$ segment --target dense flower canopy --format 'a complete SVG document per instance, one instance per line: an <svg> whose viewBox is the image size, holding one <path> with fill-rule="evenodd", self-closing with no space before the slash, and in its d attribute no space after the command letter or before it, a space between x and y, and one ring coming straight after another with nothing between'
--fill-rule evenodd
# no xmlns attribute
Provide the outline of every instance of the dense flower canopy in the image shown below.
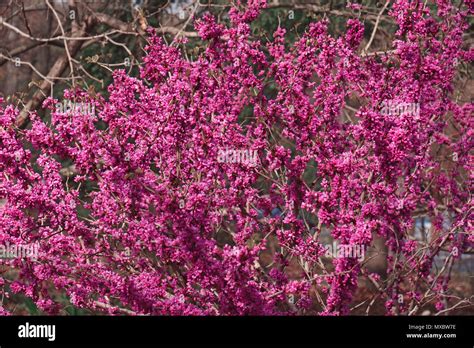
<svg viewBox="0 0 474 348"><path fill-rule="evenodd" d="M92 105L95 112L58 109L60 101L48 98L42 107L51 110L51 120L45 121L33 112L31 129L21 130L14 126L19 111L1 101L0 116L0 196L6 203L0 210L0 243L14 245L37 244L40 251L37 258L0 259L0 290L6 297L18 292L31 298L41 310L53 314L62 309L56 293L63 290L74 306L108 313L194 315L348 314L360 277L367 277L379 290L388 314L410 313L430 290L435 294L431 299L442 310L450 274L432 274L433 258L443 250L449 253L445 262L454 262L474 244L472 195L473 105L457 103L453 87L458 66L473 60L474 50L463 50L463 34L468 28L466 18L474 8L470 0L461 9L441 0L432 8L419 1L397 0L389 11L399 25L390 51L371 54L363 50L364 26L358 19L347 19L345 34L336 38L328 32L329 20L315 21L292 47L285 45L285 29L279 28L268 43L252 35L251 24L266 2L254 1L229 11L230 25L219 24L210 14L196 20L196 28L206 44L194 61L186 58L176 45L168 45L150 29L148 52L138 78L116 69L108 98L78 90L64 91L65 100ZM387 248L388 277L371 274L358 257L334 257L329 265L322 262L325 232L340 244L368 249L376 238L382 238ZM412 232L418 215L429 216L435 229L428 244L413 238ZM256 162L218 160L219 152L228 149L256 152ZM67 160L74 169L72 175L61 168ZM406 112L400 105L416 105ZM9 309L0 307L1 312L8 315Z"/></svg>

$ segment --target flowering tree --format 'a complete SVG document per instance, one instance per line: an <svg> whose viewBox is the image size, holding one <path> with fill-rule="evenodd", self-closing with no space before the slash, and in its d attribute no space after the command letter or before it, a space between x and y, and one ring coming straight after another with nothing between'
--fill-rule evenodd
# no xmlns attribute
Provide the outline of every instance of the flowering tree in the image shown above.
<svg viewBox="0 0 474 348"><path fill-rule="evenodd" d="M472 299L460 299L450 294L449 284L452 265L473 246L472 223L472 105L456 103L453 86L458 66L472 60L474 51L462 49L467 16L474 10L472 0L459 7L445 0L427 2L398 0L389 9L399 26L390 51L369 53L370 43L361 48L365 26L356 19L347 19L345 35L334 37L328 33L329 20L316 21L292 47L285 47L285 30L279 27L268 44L252 34L250 26L266 3L258 0L229 10L230 27L219 23L209 13L196 21L196 30L207 43L194 62L186 59L175 45L168 45L149 29L149 46L138 79L116 70L107 98L77 89L64 91L64 97L72 103L92 106L87 113L83 108L63 108L60 101L48 98L42 107L51 110L50 123L31 113L32 129L22 130L14 126L20 111L4 104L0 111L0 196L6 203L0 210L0 244L38 246L38 255L33 258L0 259L0 290L4 299L1 313L10 312L5 299L17 292L30 297L41 310L53 314L63 309L57 292L64 292L75 307L116 314L225 315L323 314L328 315L349 314L359 282L368 279L377 290L366 310L378 299L384 302L388 314L416 314L430 302L441 312L462 305L472 305ZM364 251L378 238L384 242L388 267L384 275L372 273L365 267L370 257L342 254L327 260L323 236L327 234L341 246ZM428 216L434 227L426 240L414 239L413 231L417 216ZM445 252L443 268L433 268L433 259ZM239 150L256 155L251 162L234 155ZM61 167L68 160L72 171Z"/></svg>

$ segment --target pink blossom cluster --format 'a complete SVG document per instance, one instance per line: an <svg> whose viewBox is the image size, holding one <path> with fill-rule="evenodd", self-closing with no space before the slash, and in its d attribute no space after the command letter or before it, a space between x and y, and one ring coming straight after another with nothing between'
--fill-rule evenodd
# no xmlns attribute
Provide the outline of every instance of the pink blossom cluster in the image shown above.
<svg viewBox="0 0 474 348"><path fill-rule="evenodd" d="M30 129L21 130L13 126L20 110L0 102L0 198L6 202L0 210L0 244L39 244L37 259L0 259L0 289L2 299L18 293L31 298L40 310L54 315L64 308L57 294L62 291L75 307L116 314L189 315L239 315L348 314L361 277L369 277L381 288L388 314L409 313L408 299L419 302L426 282L432 283L439 302L449 283L449 275L433 276L432 261L442 250L456 250L458 256L474 245L472 198L473 103L459 104L453 96L457 65L473 60L474 51L463 49L463 34L468 28L466 17L474 10L472 1L459 9L445 0L436 0L433 8L424 1L396 0L389 11L398 26L390 51L371 55L363 50L364 26L358 19L347 19L345 35L335 37L329 33L329 20L315 21L291 48L285 42L285 28L278 28L269 43L252 35L251 23L266 4L262 0L229 10L230 26L219 24L209 13L196 21L196 28L206 45L192 62L150 30L149 43L139 78L130 77L122 70L115 71L108 98L78 90L65 90L64 99L95 106L96 113L57 110L55 104L62 102L49 97L42 106L52 114L48 123L32 112ZM383 238L388 249L388 278L384 280L367 272L363 260L353 257L337 257L321 272L321 258L326 251L320 237L327 230L336 242L368 249L376 238ZM417 215L421 212L433 221L433 243L425 245L411 237ZM218 161L219 150L244 149L258 154L258 163ZM419 103L419 114L387 114L380 111L384 102ZM74 167L73 175L64 175L64 162ZM7 315L11 309L4 300L0 313ZM251 116L242 121L243 111L251 109ZM398 301L400 293L407 301Z"/></svg>

